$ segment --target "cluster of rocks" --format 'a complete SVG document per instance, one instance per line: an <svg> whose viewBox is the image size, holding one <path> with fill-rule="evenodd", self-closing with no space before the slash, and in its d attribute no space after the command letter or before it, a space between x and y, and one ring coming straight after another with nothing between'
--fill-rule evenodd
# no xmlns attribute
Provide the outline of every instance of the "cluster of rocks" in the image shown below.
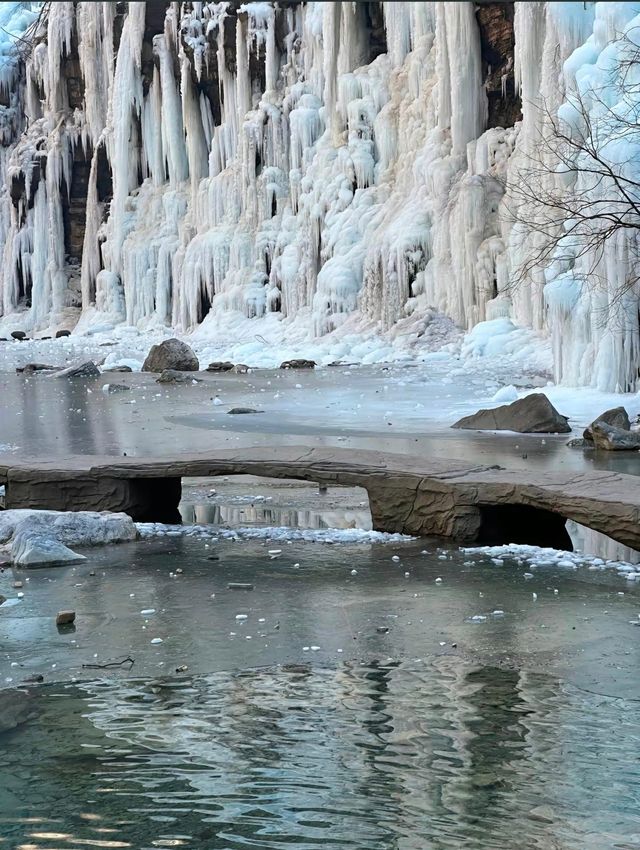
<svg viewBox="0 0 640 850"><path fill-rule="evenodd" d="M570 445L586 448L592 448L609 451L635 451L640 450L640 432L632 430L630 420L626 409L622 406L605 411L584 430L582 440L571 441Z"/></svg>
<svg viewBox="0 0 640 850"><path fill-rule="evenodd" d="M28 339L27 333L21 330L11 331L10 335L13 340L19 341L23 341ZM69 337L72 333L68 330L60 330L56 332L55 337L57 339ZM36 338L42 340L48 340L52 338L48 336ZM8 341L4 337L2 341Z"/></svg>

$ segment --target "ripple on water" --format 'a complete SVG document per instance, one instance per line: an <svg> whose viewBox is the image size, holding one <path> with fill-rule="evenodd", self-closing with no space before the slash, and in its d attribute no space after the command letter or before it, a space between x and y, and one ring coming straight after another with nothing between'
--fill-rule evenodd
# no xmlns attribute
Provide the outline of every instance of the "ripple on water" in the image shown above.
<svg viewBox="0 0 640 850"><path fill-rule="evenodd" d="M303 850L325 846L361 850L485 848L595 848L632 845L640 839L638 750L640 722L630 704L566 687L550 676L469 665L451 656L419 669L404 665L345 666L335 670L263 669L188 679L109 681L43 687L26 694L14 691L13 726L0 735L0 837L0 847L32 848L77 847L183 848Z"/></svg>

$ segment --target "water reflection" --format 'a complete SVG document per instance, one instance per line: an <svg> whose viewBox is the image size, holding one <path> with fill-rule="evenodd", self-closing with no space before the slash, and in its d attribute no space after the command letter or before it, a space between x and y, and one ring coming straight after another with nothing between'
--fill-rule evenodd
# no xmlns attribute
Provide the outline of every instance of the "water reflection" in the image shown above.
<svg viewBox="0 0 640 850"><path fill-rule="evenodd" d="M371 529L372 525L370 510L348 510L298 509L286 507L245 504L241 505L225 504L209 504L182 502L179 510L184 524L207 524L236 527L249 526L299 528L310 529L337 528L343 529L350 528Z"/></svg>
<svg viewBox="0 0 640 850"><path fill-rule="evenodd" d="M193 680L138 680L43 687L32 700L35 716L0 736L0 834L10 847L181 847L234 850L245 847L310 850L320 845L371 850L458 850L462 848L561 848L632 847L640 838L640 773L635 755L640 739L640 720L624 701L598 697L564 686L551 676L470 665L454 657L441 657L429 666L375 663L322 670L304 666L217 674Z"/></svg>

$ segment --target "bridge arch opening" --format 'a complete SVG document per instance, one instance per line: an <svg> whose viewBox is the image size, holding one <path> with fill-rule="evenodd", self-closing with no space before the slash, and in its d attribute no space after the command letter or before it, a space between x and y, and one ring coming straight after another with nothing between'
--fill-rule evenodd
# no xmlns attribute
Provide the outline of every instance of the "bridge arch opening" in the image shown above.
<svg viewBox="0 0 640 850"><path fill-rule="evenodd" d="M505 545L511 543L532 545L573 551L573 543L566 526L566 518L554 512L525 505L489 505L479 506L480 514L480 524L477 541L484 545Z"/></svg>

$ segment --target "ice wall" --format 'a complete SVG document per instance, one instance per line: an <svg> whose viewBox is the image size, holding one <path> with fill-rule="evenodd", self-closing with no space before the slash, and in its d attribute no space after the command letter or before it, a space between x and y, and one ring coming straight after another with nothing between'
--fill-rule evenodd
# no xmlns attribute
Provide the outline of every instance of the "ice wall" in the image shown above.
<svg viewBox="0 0 640 850"><path fill-rule="evenodd" d="M607 295L582 291L559 302L553 298L552 271L539 267L514 288L514 271L540 235L512 221L506 183L532 152L544 127L543 103L556 112L576 79L574 64L564 62L589 39L594 46L584 62L594 63L608 41L634 17L633 4L577 2L504 4L463 2L157 3L63 2L51 4L21 72L19 91L27 121L20 139L7 138L1 154L7 166L0 204L4 248L0 295L0 313L34 332L76 323L79 332L124 322L146 328L160 324L211 335L232 312L259 319L269 312L305 324L310 335L329 334L350 316L384 333L404 318L440 309L464 327L504 316L553 336L559 379L628 389L634 386L638 360L637 296L630 293L625 315L634 317L621 338L608 318L598 326L595 302ZM624 275L625 248L620 244L605 261Z"/></svg>

